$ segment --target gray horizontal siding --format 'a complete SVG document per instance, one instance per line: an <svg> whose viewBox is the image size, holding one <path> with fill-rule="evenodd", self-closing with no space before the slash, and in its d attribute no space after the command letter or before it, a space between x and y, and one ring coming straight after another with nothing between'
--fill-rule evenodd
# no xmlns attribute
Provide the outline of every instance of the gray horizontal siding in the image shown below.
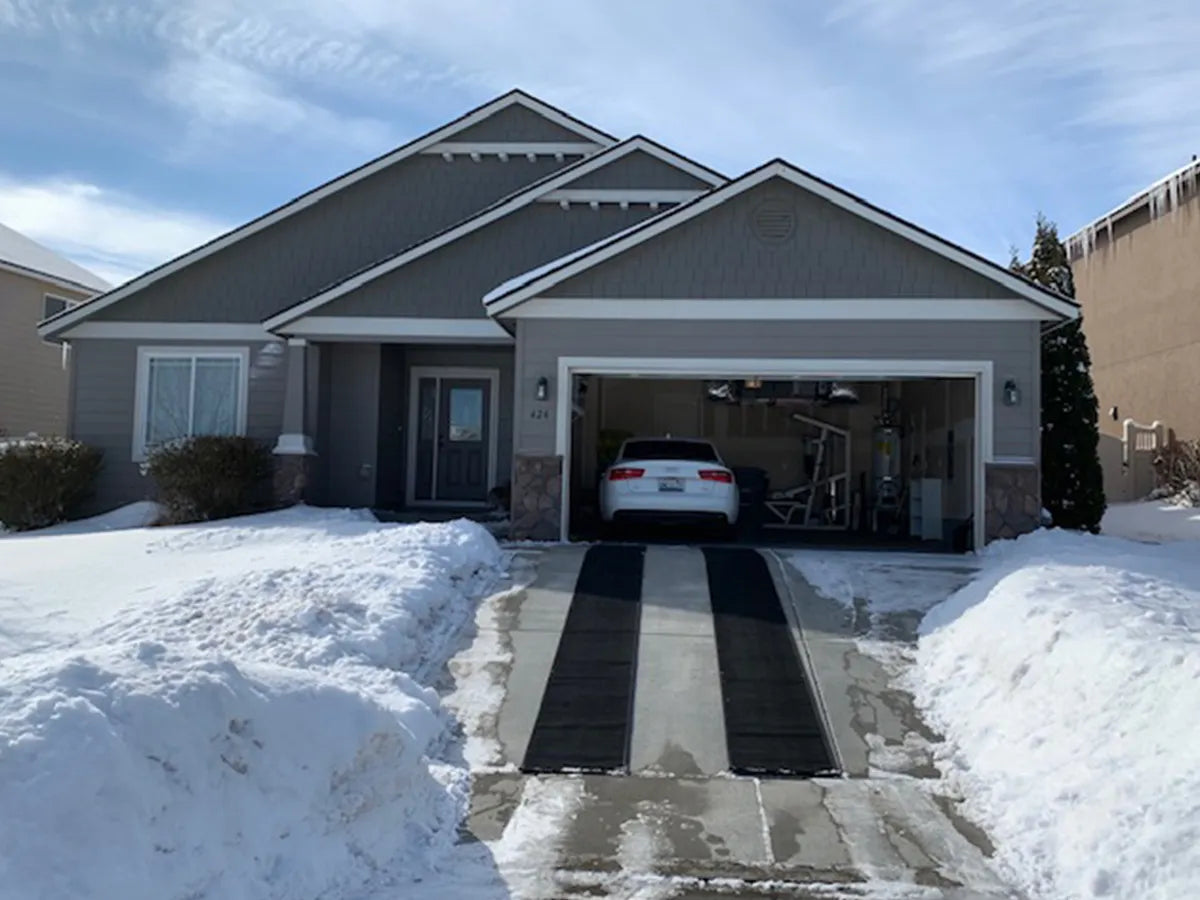
<svg viewBox="0 0 1200 900"><path fill-rule="evenodd" d="M285 373L281 355L262 352L265 344L245 344L154 341L150 344L134 341L82 339L72 342L72 356L74 393L70 426L71 436L104 452L103 467L89 508L95 512L153 496L153 484L132 460L132 449L138 346L182 346L229 347L250 346L251 356L247 416L247 435L273 444L280 433Z"/></svg>
<svg viewBox="0 0 1200 900"><path fill-rule="evenodd" d="M580 142L589 141L586 137L546 118L525 106L518 104L513 104L498 111L482 121L446 139L452 142Z"/></svg>
<svg viewBox="0 0 1200 900"><path fill-rule="evenodd" d="M1015 296L992 281L781 179L774 179L703 214L602 263L546 291L548 296L618 298L853 297L994 298ZM776 245L758 240L751 227L754 213L766 200L785 203L795 216L795 228L789 239Z"/></svg>
<svg viewBox="0 0 1200 900"><path fill-rule="evenodd" d="M543 156L532 163L523 158L503 162L493 156L477 162L459 156L449 163L439 156L416 155L356 183L153 284L96 314L97 319L127 321L257 322L378 261L420 241L568 164Z"/></svg>
<svg viewBox="0 0 1200 900"><path fill-rule="evenodd" d="M571 189L611 189L626 188L649 189L689 189L708 190L710 185L698 178L666 162L639 150L631 153L600 169L587 174L563 187Z"/></svg>
<svg viewBox="0 0 1200 900"><path fill-rule="evenodd" d="M327 316L399 316L457 318L484 318L482 297L498 284L639 222L653 213L648 206L630 206L626 211L613 204L594 209L576 204L564 211L556 204L534 203L370 282L358 289L323 306L316 314Z"/></svg>
<svg viewBox="0 0 1200 900"><path fill-rule="evenodd" d="M533 419L528 411L540 376L555 382L559 356L620 357L821 359L826 358L993 360L995 380L995 453L999 456L1036 457L1038 450L1038 323L1028 322L915 322L827 321L799 322L555 320L526 319L518 321L517 342L518 375L516 389L518 431L515 438L516 452L549 453L554 451L555 425L551 401L549 419ZM1024 392L1021 404L1010 408L1002 403L1001 387L1011 377Z"/></svg>

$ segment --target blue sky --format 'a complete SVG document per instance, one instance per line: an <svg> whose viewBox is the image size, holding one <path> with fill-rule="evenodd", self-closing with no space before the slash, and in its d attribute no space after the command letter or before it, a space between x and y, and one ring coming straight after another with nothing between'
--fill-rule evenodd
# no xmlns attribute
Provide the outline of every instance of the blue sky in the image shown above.
<svg viewBox="0 0 1200 900"><path fill-rule="evenodd" d="M116 282L139 272L518 85L620 137L639 131L732 175L778 155L981 253L1006 262L1010 245L1027 248L1039 209L1070 233L1200 152L1200 13L1193 0L847 0L777 2L682 0L253 0L0 0L0 219Z"/></svg>

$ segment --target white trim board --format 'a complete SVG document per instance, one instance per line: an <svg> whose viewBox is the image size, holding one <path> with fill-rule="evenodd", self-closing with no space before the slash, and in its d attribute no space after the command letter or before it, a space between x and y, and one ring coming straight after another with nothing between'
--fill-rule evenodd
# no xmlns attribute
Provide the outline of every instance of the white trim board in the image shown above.
<svg viewBox="0 0 1200 900"><path fill-rule="evenodd" d="M598 243L593 250L552 269L507 294L496 297L487 305L490 315L499 315L571 277L698 216L753 188L774 178L780 178L814 194L842 209L868 221L991 280L1053 313L1048 319L1076 319L1080 313L1077 307L1049 292L1035 287L1005 270L891 215L782 161L774 161L664 215L642 228L633 229L629 234Z"/></svg>
<svg viewBox="0 0 1200 900"><path fill-rule="evenodd" d="M405 506L476 506L469 501L418 500L415 496L417 443L419 408L419 383L422 378L438 378L437 403L440 404L440 379L483 379L489 381L490 391L488 464L489 468L487 492L491 492L498 484L499 388L501 371L495 368L477 367L414 366L408 368L409 398L407 426L408 430L405 488ZM435 461L431 493L436 494L437 468ZM435 435L440 426L440 413L435 413ZM486 507L486 500L477 505Z"/></svg>
<svg viewBox="0 0 1200 900"><path fill-rule="evenodd" d="M568 155L575 156L588 156L602 149L612 143L582 142L441 142L425 148L421 152L426 155L459 156L481 157L486 156L495 156L504 158L538 156L552 156L560 158Z"/></svg>
<svg viewBox="0 0 1200 900"><path fill-rule="evenodd" d="M334 179L243 225L100 296L96 300L39 327L39 333L44 337L55 334L100 309L106 308L135 292L272 225L319 202L342 189L377 173L485 120L497 112L514 105L521 105L578 134L586 140L605 147L616 144L616 139L520 91L512 91L481 106L452 122L433 130L403 146Z"/></svg>
<svg viewBox="0 0 1200 900"><path fill-rule="evenodd" d="M506 329L491 319L404 318L398 317L340 317L304 316L290 323L279 331L288 335L328 339L348 339L359 340L371 338L401 340L408 342L467 342L512 344L514 339Z"/></svg>
<svg viewBox="0 0 1200 900"><path fill-rule="evenodd" d="M556 383L555 453L561 458L564 472L570 472L571 430L571 387L574 375L581 374L695 378L754 375L761 377L824 379L935 377L972 379L975 387L975 457L973 469L974 546L983 548L987 530L984 516L986 465L994 460L995 367L991 360L842 359L792 359L613 357L558 357ZM570 498L570 477L562 478L560 540L568 540Z"/></svg>
<svg viewBox="0 0 1200 900"><path fill-rule="evenodd" d="M1038 321L1045 317L1031 302L1022 299L810 298L798 299L745 298L707 299L558 298L538 296L522 303L506 315L506 319L660 320L773 321L864 320L935 320Z"/></svg>
<svg viewBox="0 0 1200 900"><path fill-rule="evenodd" d="M572 189L568 188L553 191L538 198L538 202L550 203L651 204L677 204L690 201L706 193L705 189L637 189L615 188L591 189Z"/></svg>
<svg viewBox="0 0 1200 900"><path fill-rule="evenodd" d="M238 358L239 364L238 407L236 422L236 434L245 435L247 430L250 356L250 348L233 346L217 347L211 346L195 347L170 346L164 347L138 347L137 354L131 458L135 463L146 460L145 436L149 381L149 366L151 358Z"/></svg>
<svg viewBox="0 0 1200 900"><path fill-rule="evenodd" d="M699 169L696 165L642 137L635 137L607 149L510 197L506 200L408 250L381 262L265 320L263 325L270 331L279 330L290 322L368 283L533 203L540 197L635 152L644 152L677 167ZM701 169L709 182L718 183L720 177Z"/></svg>
<svg viewBox="0 0 1200 900"><path fill-rule="evenodd" d="M230 340L275 341L279 338L268 332L259 323L150 322L102 321L87 321L59 333L62 338L90 338L156 340L209 340L226 341Z"/></svg>

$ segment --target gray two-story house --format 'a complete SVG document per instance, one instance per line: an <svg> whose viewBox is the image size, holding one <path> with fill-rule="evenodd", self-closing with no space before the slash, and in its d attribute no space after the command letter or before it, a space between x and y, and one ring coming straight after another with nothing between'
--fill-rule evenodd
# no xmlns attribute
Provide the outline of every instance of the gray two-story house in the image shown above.
<svg viewBox="0 0 1200 900"><path fill-rule="evenodd" d="M915 538L943 539L954 531L972 544L1034 527L1039 510L1039 333L1044 324L1077 316L1074 304L779 159L732 179L642 136L620 140L522 92L515 90L106 294L41 323L41 335L73 347L70 433L106 454L97 502L107 508L153 492L138 466L155 443L194 433L244 433L272 443L277 459L280 499L390 509L469 509L510 496L514 535L564 539L587 519L603 465L622 436L650 433L708 437L733 466L757 468L768 480L766 524L785 529L904 530Z"/></svg>

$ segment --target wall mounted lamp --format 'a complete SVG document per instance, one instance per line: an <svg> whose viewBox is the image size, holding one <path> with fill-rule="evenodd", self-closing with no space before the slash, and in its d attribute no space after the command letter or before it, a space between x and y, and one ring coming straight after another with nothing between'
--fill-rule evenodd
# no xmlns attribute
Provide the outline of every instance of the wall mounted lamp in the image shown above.
<svg viewBox="0 0 1200 900"><path fill-rule="evenodd" d="M544 376L538 378L536 383L535 396L537 401L546 401L548 397L549 386L548 379Z"/></svg>
<svg viewBox="0 0 1200 900"><path fill-rule="evenodd" d="M1003 401L1006 406L1015 406L1019 404L1021 399L1021 393L1014 379L1009 379L1004 383L1003 390Z"/></svg>

